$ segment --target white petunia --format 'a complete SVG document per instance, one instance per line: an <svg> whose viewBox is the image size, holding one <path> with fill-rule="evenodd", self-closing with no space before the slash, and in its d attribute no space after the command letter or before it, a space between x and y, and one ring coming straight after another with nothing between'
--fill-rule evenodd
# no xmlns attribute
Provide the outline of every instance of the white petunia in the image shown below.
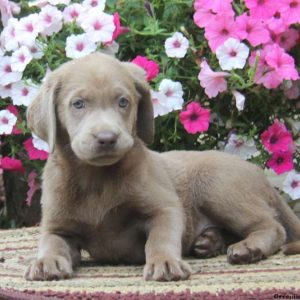
<svg viewBox="0 0 300 300"><path fill-rule="evenodd" d="M14 105L21 105L28 106L32 101L37 94L38 92L38 87L31 82L30 81L26 83L23 81L19 81L21 82L14 83L12 86L11 96Z"/></svg>
<svg viewBox="0 0 300 300"><path fill-rule="evenodd" d="M5 26L1 34L1 41L4 47L7 51L13 51L19 48L19 44L17 39L16 36L16 29L18 22L18 20L14 18L10 18L8 21L8 22L7 26Z"/></svg>
<svg viewBox="0 0 300 300"><path fill-rule="evenodd" d="M243 136L237 135L232 133L225 147L224 152L225 152L236 155L240 157L245 160L246 160L258 154L258 151L255 145L254 139Z"/></svg>
<svg viewBox="0 0 300 300"><path fill-rule="evenodd" d="M169 108L167 104L168 101L166 96L161 92L153 91L155 90L150 90L152 103L153 105L154 113L154 117L161 116L168 114L168 113L173 110Z"/></svg>
<svg viewBox="0 0 300 300"><path fill-rule="evenodd" d="M71 0L48 0L49 3L53 5L63 4L65 5L69 5L69 4Z"/></svg>
<svg viewBox="0 0 300 300"><path fill-rule="evenodd" d="M232 38L230 38L225 41L223 45L219 46L216 50L216 55L219 61L220 66L223 70L242 69L245 65L247 59L249 55L249 49L243 42L242 44L239 40Z"/></svg>
<svg viewBox="0 0 300 300"><path fill-rule="evenodd" d="M8 110L6 109L0 111L0 134L11 134L15 125L17 121L17 117Z"/></svg>
<svg viewBox="0 0 300 300"><path fill-rule="evenodd" d="M82 4L84 7L91 8L96 8L102 11L104 10L105 6L106 0L84 0Z"/></svg>
<svg viewBox="0 0 300 300"><path fill-rule="evenodd" d="M20 19L16 26L16 30L15 35L16 33L16 38L20 43L25 45L29 45L33 44L35 40L38 35L43 29L43 27L40 21L39 16L37 13L35 13L28 16L24 17Z"/></svg>
<svg viewBox="0 0 300 300"><path fill-rule="evenodd" d="M283 188L283 184L286 178L287 174L288 173L284 173L279 175L275 173L272 169L266 168L264 169L264 173L269 182L272 186L277 188L278 189L282 190Z"/></svg>
<svg viewBox="0 0 300 300"><path fill-rule="evenodd" d="M33 133L32 134L33 139L32 142L34 147L39 150L49 152L49 147L48 143L41 139Z"/></svg>
<svg viewBox="0 0 300 300"><path fill-rule="evenodd" d="M81 4L75 3L66 7L63 11L63 19L65 23L69 23L74 21L75 19L77 23L79 26L81 23L80 21L83 14L85 13L86 9Z"/></svg>
<svg viewBox="0 0 300 300"><path fill-rule="evenodd" d="M43 29L41 33L47 36L51 36L53 33L57 33L61 30L63 25L62 20L63 17L62 12L55 7L50 5L46 5L48 6L43 7L40 12L39 15L39 19L41 26L42 24Z"/></svg>
<svg viewBox="0 0 300 300"><path fill-rule="evenodd" d="M109 43L105 45L104 46L100 51L100 52L108 55L115 56L116 54L119 50L119 44L117 42L113 41L112 43Z"/></svg>
<svg viewBox="0 0 300 300"><path fill-rule="evenodd" d="M291 198L291 199L295 200L300 198L300 174L295 172L296 171L293 171L289 172L283 184L283 191L288 194Z"/></svg>
<svg viewBox="0 0 300 300"><path fill-rule="evenodd" d="M182 86L180 82L176 82L169 79L163 79L160 84L159 87L159 91L165 95L167 99L168 103L168 106L173 108L175 110L182 109L182 106L184 102Z"/></svg>
<svg viewBox="0 0 300 300"><path fill-rule="evenodd" d="M88 35L90 39L94 42L104 42L102 43L108 42L112 40L113 33L115 29L115 25L114 23L113 16L105 13L98 9L95 9L90 11L87 18L82 22L81 26Z"/></svg>
<svg viewBox="0 0 300 300"><path fill-rule="evenodd" d="M236 106L239 111L242 111L244 109L245 97L245 96L236 90L232 90L232 93L235 98L236 102Z"/></svg>
<svg viewBox="0 0 300 300"><path fill-rule="evenodd" d="M189 47L189 43L188 39L184 37L182 33L178 32L175 32L173 36L165 40L165 50L168 57L171 57L182 58L186 55L188 47Z"/></svg>
<svg viewBox="0 0 300 300"><path fill-rule="evenodd" d="M17 81L21 80L22 76L22 72L14 71L12 70L11 61L11 57L7 56L3 56L0 60L0 85L4 85L4 86Z"/></svg>
<svg viewBox="0 0 300 300"><path fill-rule="evenodd" d="M95 43L91 41L87 34L81 34L79 35L72 35L67 38L66 43L66 56L70 58L79 58L87 55L95 51L97 47Z"/></svg>
<svg viewBox="0 0 300 300"><path fill-rule="evenodd" d="M31 53L27 47L25 46L21 46L19 49L14 52L13 53L11 57L11 67L13 71L23 72L28 64L29 64L33 57L32 57Z"/></svg>
<svg viewBox="0 0 300 300"><path fill-rule="evenodd" d="M38 59L39 59L44 56L43 47L41 43L37 40L32 44L27 46L33 58Z"/></svg>
<svg viewBox="0 0 300 300"><path fill-rule="evenodd" d="M9 85L0 85L0 97L4 99L4 98L11 97L12 84L7 84Z"/></svg>

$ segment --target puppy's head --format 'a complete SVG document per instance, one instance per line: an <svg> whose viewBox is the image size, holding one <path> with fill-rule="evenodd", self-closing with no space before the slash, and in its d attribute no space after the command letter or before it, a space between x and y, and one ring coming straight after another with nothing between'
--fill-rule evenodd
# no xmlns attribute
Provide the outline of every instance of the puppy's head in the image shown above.
<svg viewBox="0 0 300 300"><path fill-rule="evenodd" d="M98 53L66 63L50 74L43 84L39 93L28 108L27 113L28 127L42 139L46 140L50 146L50 151L53 152L62 131L67 133L67 140L78 159L90 164L101 166L114 164L122 158L132 147L136 136L143 140L147 144L151 143L153 138L153 110L148 86L142 69L130 63L123 63L107 55Z"/></svg>

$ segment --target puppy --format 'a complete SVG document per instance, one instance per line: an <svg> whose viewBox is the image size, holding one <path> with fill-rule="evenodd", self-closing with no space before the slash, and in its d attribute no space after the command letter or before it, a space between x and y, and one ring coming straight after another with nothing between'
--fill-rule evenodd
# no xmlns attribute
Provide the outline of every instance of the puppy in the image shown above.
<svg viewBox="0 0 300 300"><path fill-rule="evenodd" d="M49 142L51 152L43 173L42 213L41 234L37 258L27 270L25 276L29 280L48 280L72 277L73 269L80 263L80 250L85 248L95 260L105 263L145 264L143 277L147 280L178 280L187 279L191 272L189 265L182 259L182 255L211 256L224 252L224 242L216 226L227 230L239 238L238 242L228 246L227 255L229 263L250 263L258 261L276 252L287 242L295 242L285 246L285 253L299 253L300 222L288 206L270 185L259 168L234 156L215 151L194 152L178 151L159 153L148 150L144 144L151 144L153 137L153 110L148 86L142 69L130 63L123 63L112 57L97 53L65 64L49 75L36 98L28 108L27 116L29 127L41 138ZM211 244L209 251L204 245L207 241Z"/></svg>

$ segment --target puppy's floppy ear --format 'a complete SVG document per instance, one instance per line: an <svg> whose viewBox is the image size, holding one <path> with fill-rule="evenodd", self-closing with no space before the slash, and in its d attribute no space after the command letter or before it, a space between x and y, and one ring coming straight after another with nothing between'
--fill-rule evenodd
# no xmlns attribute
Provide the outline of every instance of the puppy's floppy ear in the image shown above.
<svg viewBox="0 0 300 300"><path fill-rule="evenodd" d="M60 84L56 71L47 76L45 81L42 85L38 94L32 102L27 109L27 124L30 130L32 130L37 136L45 141L49 144L50 153L54 152L54 147L56 139L56 100Z"/></svg>
<svg viewBox="0 0 300 300"><path fill-rule="evenodd" d="M154 137L154 117L152 101L151 100L150 89L146 79L146 75L144 70L136 65L128 62L124 62L123 64L127 69L131 75L135 84L136 89L141 96L138 106L137 121L137 134L139 138L143 140L147 144L152 144Z"/></svg>

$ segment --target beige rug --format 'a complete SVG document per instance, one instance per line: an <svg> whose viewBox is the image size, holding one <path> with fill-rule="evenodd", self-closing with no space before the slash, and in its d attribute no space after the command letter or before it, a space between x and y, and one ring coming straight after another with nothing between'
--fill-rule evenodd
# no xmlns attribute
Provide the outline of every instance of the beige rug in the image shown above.
<svg viewBox="0 0 300 300"><path fill-rule="evenodd" d="M189 260L194 273L188 281L160 283L156 282L146 282L141 278L142 266L99 266L85 260L73 279L61 281L43 282L28 282L23 279L23 273L30 260L35 257L38 237L38 228L34 228L0 231L0 299L140 299L247 299L300 299L300 255L284 257L281 253L268 259L252 265L234 266L228 264L225 256L203 260Z"/></svg>

